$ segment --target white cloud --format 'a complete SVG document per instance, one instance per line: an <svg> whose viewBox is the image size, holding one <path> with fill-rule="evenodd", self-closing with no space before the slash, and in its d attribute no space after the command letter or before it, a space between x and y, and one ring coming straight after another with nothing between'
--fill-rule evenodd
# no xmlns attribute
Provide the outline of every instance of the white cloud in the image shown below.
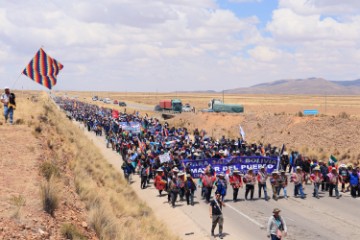
<svg viewBox="0 0 360 240"><path fill-rule="evenodd" d="M57 89L65 89L135 91L166 91L204 89L226 89L289 77L328 76L332 78L356 78L360 70L355 64L360 59L359 30L360 16L356 11L350 11L350 6L360 6L356 1L330 1L279 0L279 8L274 11L271 20L264 29L259 29L260 17L238 18L234 12L219 8L214 0L159 0L155 1L141 0L121 0L85 1L55 0L45 2L41 0L28 1L16 0L3 3L0 8L0 62L3 69L0 85L12 85L5 82L15 78L42 45L49 54L66 66L60 74ZM21 84L28 84L30 88L34 88L34 83L24 78ZM334 14L338 8L341 14Z"/></svg>
<svg viewBox="0 0 360 240"><path fill-rule="evenodd" d="M272 61L279 57L280 55L278 50L276 49L272 49L268 47L264 46L256 46L255 48L251 49L248 51L250 56L255 60L266 62Z"/></svg>

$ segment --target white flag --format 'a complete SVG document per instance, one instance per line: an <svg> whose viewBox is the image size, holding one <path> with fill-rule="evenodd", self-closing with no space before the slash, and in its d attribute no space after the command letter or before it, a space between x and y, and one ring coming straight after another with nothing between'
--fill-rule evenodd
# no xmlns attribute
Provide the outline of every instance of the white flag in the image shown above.
<svg viewBox="0 0 360 240"><path fill-rule="evenodd" d="M245 133L242 127L241 126L240 124L240 133L242 137L242 138L245 142Z"/></svg>

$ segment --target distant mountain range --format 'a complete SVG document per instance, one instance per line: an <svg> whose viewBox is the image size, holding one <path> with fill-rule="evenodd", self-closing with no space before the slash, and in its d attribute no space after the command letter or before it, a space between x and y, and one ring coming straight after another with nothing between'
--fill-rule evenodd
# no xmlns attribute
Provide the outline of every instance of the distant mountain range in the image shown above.
<svg viewBox="0 0 360 240"><path fill-rule="evenodd" d="M258 84L250 87L242 88L238 88L225 90L225 93L236 94L238 93L243 94L295 94L314 95L321 95L325 94L330 95L360 95L360 79L352 81L332 81L321 78L309 78L307 79L290 79L274 81L274 82Z"/></svg>

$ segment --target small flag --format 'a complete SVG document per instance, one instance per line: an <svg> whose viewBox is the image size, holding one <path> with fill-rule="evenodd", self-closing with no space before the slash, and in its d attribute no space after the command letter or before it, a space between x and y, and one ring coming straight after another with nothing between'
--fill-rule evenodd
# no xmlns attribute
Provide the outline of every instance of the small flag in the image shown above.
<svg viewBox="0 0 360 240"><path fill-rule="evenodd" d="M242 140L246 141L245 140L245 133L242 127L241 126L240 124L240 135L242 136Z"/></svg>
<svg viewBox="0 0 360 240"><path fill-rule="evenodd" d="M53 89L51 88L56 85L57 80L57 76L60 70L63 69L63 65L48 55L46 53L41 47L34 57L30 62L25 68L22 73L37 83L43 85L49 89Z"/></svg>
<svg viewBox="0 0 360 240"><path fill-rule="evenodd" d="M117 119L119 118L119 111L114 109L112 111L112 118Z"/></svg>
<svg viewBox="0 0 360 240"><path fill-rule="evenodd" d="M329 157L328 164L330 166L331 166L337 163L338 160L332 155Z"/></svg>

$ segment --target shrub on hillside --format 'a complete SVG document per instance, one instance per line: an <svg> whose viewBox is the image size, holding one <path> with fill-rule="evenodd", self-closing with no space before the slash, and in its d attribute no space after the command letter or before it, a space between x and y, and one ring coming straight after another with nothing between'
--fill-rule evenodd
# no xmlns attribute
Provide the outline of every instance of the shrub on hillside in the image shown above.
<svg viewBox="0 0 360 240"><path fill-rule="evenodd" d="M61 233L66 239L75 240L84 240L86 239L78 230L75 225L74 225L70 223L63 223L61 227Z"/></svg>
<svg viewBox="0 0 360 240"><path fill-rule="evenodd" d="M54 216L54 212L57 208L59 203L58 192L58 190L55 182L52 177L50 180L45 182L41 184L40 188L41 192L41 198L43 209L46 212L52 216Z"/></svg>
<svg viewBox="0 0 360 240"><path fill-rule="evenodd" d="M338 117L341 118L345 119L349 119L350 117L350 115L349 114L345 112L340 112L342 113L339 113Z"/></svg>
<svg viewBox="0 0 360 240"><path fill-rule="evenodd" d="M12 205L16 206L15 207L15 211L13 215L13 217L18 218L20 214L20 211L23 206L25 206L26 202L26 200L24 196L23 195L20 195L16 196L12 196L10 200Z"/></svg>
<svg viewBox="0 0 360 240"><path fill-rule="evenodd" d="M40 171L43 177L48 181L50 180L52 176L58 176L59 174L59 170L57 166L51 162L47 161L45 162L43 162L40 166Z"/></svg>
<svg viewBox="0 0 360 240"><path fill-rule="evenodd" d="M110 214L109 214L105 211L104 207L98 207L93 209L90 215L91 226L92 226L95 231L100 238L101 239L117 239L118 233L116 226L116 220L110 216L112 215Z"/></svg>

